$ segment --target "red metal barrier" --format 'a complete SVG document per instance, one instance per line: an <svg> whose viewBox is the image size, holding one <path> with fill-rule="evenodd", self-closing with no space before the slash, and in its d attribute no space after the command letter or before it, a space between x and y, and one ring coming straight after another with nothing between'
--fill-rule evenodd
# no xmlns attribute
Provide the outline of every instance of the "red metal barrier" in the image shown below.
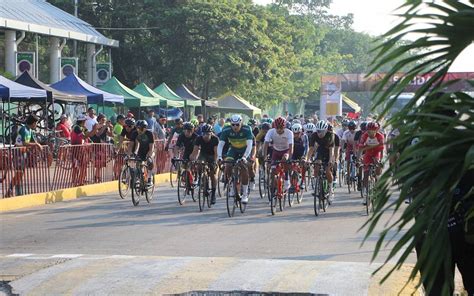
<svg viewBox="0 0 474 296"><path fill-rule="evenodd" d="M74 145L64 146L59 148L51 189L54 190L80 186L88 184L93 184L115 180L117 176L114 173L114 164L115 152L112 144L93 144Z"/></svg>
<svg viewBox="0 0 474 296"><path fill-rule="evenodd" d="M36 193L49 191L50 185L50 170L52 162L52 154L48 146L43 146L43 149L20 147L0 148L0 185L2 199L3 198Z"/></svg>
<svg viewBox="0 0 474 296"><path fill-rule="evenodd" d="M26 149L21 147L7 148L0 149L0 172L1 196L5 197L44 192L61 189L116 180L123 165L124 154L115 152L113 144L84 144L82 145L68 145L59 147L57 158L53 161L50 147L44 146L43 150L35 149ZM165 151L165 143L162 139L155 142L155 173L169 173L170 166L171 152Z"/></svg>

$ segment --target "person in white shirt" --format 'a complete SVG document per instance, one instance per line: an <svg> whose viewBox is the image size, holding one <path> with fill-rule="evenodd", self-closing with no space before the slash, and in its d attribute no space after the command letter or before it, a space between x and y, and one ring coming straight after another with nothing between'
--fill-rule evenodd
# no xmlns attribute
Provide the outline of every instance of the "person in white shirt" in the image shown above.
<svg viewBox="0 0 474 296"><path fill-rule="evenodd" d="M92 131L94 126L98 123L94 108L90 107L89 107L87 111L87 114L85 123L85 127L86 127L88 132L90 132Z"/></svg>
<svg viewBox="0 0 474 296"><path fill-rule="evenodd" d="M274 122L275 128L270 129L265 136L264 153L263 155L267 155L269 143L272 143L273 152L272 153L272 185L275 181L276 162L281 161L286 161L292 158L294 139L292 131L286 128L286 120L282 117L278 117ZM289 177L289 165L284 164L285 174L285 190L288 190L290 186ZM271 188L274 188L273 184Z"/></svg>

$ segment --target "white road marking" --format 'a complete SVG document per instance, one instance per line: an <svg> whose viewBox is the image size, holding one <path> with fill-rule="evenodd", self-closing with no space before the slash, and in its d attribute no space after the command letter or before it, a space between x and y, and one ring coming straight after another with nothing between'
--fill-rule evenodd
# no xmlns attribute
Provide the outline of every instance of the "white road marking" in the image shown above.
<svg viewBox="0 0 474 296"><path fill-rule="evenodd" d="M32 256L36 254L24 254L18 253L20 254L13 254L5 256L7 257L19 257L19 258Z"/></svg>
<svg viewBox="0 0 474 296"><path fill-rule="evenodd" d="M53 258L70 258L70 259L74 258L78 258L83 256L83 254L57 254L59 255L54 255L50 257Z"/></svg>

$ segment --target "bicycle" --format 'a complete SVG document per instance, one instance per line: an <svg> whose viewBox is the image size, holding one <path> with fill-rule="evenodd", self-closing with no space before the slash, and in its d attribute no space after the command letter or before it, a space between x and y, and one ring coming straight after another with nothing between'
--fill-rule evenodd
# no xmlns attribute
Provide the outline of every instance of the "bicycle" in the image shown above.
<svg viewBox="0 0 474 296"><path fill-rule="evenodd" d="M296 195L296 200L299 205L302 201L304 191L301 188L301 186L305 181L302 176L302 171L306 168L304 168L301 160L290 160L291 166L290 173L290 188L287 193L288 197L288 203L291 208L294 203L294 199Z"/></svg>
<svg viewBox="0 0 474 296"><path fill-rule="evenodd" d="M132 168L129 164L129 157L125 154L121 154L121 156L125 155L124 158L124 163L119 174L118 183L119 195L122 199L126 198L129 192L131 183Z"/></svg>
<svg viewBox="0 0 474 296"><path fill-rule="evenodd" d="M286 196L285 198L286 191L283 189L285 177L285 171L282 164L285 163L289 163L292 161L277 161L271 162L273 161L268 160L269 166L271 163L276 164L275 172L274 177L275 175L275 180L269 184L271 184L269 189L270 205L272 215L275 215L276 211L276 207L278 203L278 205L281 213L284 209ZM272 178L273 176L269 177Z"/></svg>
<svg viewBox="0 0 474 296"><path fill-rule="evenodd" d="M368 171L367 186L365 183L365 177L362 183L362 189L361 191L365 200L366 211L367 215L374 210L373 206L373 202L375 185L377 180L376 167L380 165L380 164L376 158L373 158L373 162L368 165Z"/></svg>
<svg viewBox="0 0 474 296"><path fill-rule="evenodd" d="M228 180L226 191L226 198L227 212L229 217L233 217L235 213L235 209L239 208L242 214L245 212L247 204L241 202L241 192L240 175L241 169L247 169L247 167L240 158L239 160L235 161L234 160L226 161L222 161L223 164L232 164L232 172L231 176ZM231 189L233 189L234 194L231 196Z"/></svg>
<svg viewBox="0 0 474 296"><path fill-rule="evenodd" d="M178 201L180 205L184 205L188 193L190 194L193 201L196 202L195 192L194 192L196 185L194 181L195 177L189 168L193 166L194 162L193 161L173 158L171 162L183 163L183 165L180 165L180 169L178 173L177 181Z"/></svg>
<svg viewBox="0 0 474 296"><path fill-rule="evenodd" d="M199 186L198 192L199 208L201 213L204 209L207 201L207 207L210 208L212 207L210 198L211 194L211 189L209 184L211 183L210 174L211 176L211 168L209 163L205 161L197 161L196 164L199 165L199 171L198 188Z"/></svg>
<svg viewBox="0 0 474 296"><path fill-rule="evenodd" d="M177 185L178 177L178 176L181 170L180 163L178 162L171 162L170 171L169 182L170 180L170 185L173 189L175 182ZM180 157L175 157L175 159L178 159Z"/></svg>
<svg viewBox="0 0 474 296"><path fill-rule="evenodd" d="M332 184L328 184L328 181L326 175L326 168L327 164L323 164L321 160L317 160L311 164L319 164L319 173L317 178L315 178L315 184L313 196L314 198L314 211L316 216L318 216L322 209L325 213L329 204L330 206L329 193L329 186L332 186Z"/></svg>
<svg viewBox="0 0 474 296"><path fill-rule="evenodd" d="M261 161L263 162L259 165L259 192L261 199L265 198L267 196L270 203L270 198L267 193L268 185L269 184L268 180L270 173L270 166L266 165L265 166L265 161Z"/></svg>
<svg viewBox="0 0 474 296"><path fill-rule="evenodd" d="M347 165L344 155L345 157L345 151L342 151L341 149L341 154L339 158L338 167L338 179L339 187L341 187L346 183L347 169Z"/></svg>
<svg viewBox="0 0 474 296"><path fill-rule="evenodd" d="M355 155L352 154L352 151L350 154L349 169L347 173L346 183L348 187L348 191L349 195L351 192L351 188L355 193L358 180L357 169L357 163Z"/></svg>
<svg viewBox="0 0 474 296"><path fill-rule="evenodd" d="M148 177L147 162L133 156L127 160L134 162L134 167L131 167L130 171L131 177L130 188L131 186L131 196L133 205L136 206L139 204L141 194L146 196L145 197L148 203L152 201L155 188L155 178L152 174L152 182L151 187L148 183Z"/></svg>

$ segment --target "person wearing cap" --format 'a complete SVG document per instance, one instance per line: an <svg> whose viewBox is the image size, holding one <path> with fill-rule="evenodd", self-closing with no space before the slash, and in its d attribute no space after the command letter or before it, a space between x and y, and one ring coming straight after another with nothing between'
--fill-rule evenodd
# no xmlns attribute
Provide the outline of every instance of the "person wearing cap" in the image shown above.
<svg viewBox="0 0 474 296"><path fill-rule="evenodd" d="M165 115L161 114L160 113L158 121L156 123L153 132L154 136L159 140L165 140L166 138L166 125L167 119Z"/></svg>
<svg viewBox="0 0 474 296"><path fill-rule="evenodd" d="M95 116L95 112L94 108L90 107L89 107L87 111L86 121L85 122L85 126L90 133L93 129L93 128L97 123L97 117Z"/></svg>
<svg viewBox="0 0 474 296"><path fill-rule="evenodd" d="M56 131L59 131L58 136L63 138L70 139L71 137L71 130L67 123L68 118L66 114L62 114L60 118L60 122L58 123L56 127Z"/></svg>
<svg viewBox="0 0 474 296"><path fill-rule="evenodd" d="M86 116L85 116L81 114L77 117L76 121L76 125L72 128L71 137L71 144L74 145L80 145L89 142L89 138L93 136L97 132L98 128L98 126L97 126L90 131L86 128L85 124L87 120Z"/></svg>

